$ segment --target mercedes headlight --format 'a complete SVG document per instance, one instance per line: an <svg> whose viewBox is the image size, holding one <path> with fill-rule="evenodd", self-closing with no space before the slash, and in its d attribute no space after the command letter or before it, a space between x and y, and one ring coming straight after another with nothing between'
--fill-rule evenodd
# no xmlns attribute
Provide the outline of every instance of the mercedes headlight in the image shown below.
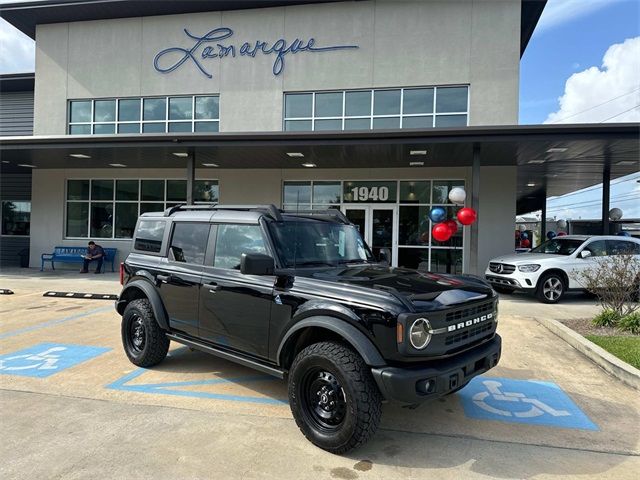
<svg viewBox="0 0 640 480"><path fill-rule="evenodd" d="M419 350L425 348L429 343L431 339L431 326L428 320L424 318L420 318L415 320L411 326L409 331L409 335L410 341L413 347Z"/></svg>
<svg viewBox="0 0 640 480"><path fill-rule="evenodd" d="M540 264L527 264L523 265L519 265L517 269L521 272L528 273L535 272L540 268Z"/></svg>

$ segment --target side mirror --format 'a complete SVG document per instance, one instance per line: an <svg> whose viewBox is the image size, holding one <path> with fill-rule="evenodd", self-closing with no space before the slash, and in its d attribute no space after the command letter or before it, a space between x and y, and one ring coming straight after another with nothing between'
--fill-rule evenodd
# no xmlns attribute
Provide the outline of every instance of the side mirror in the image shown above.
<svg viewBox="0 0 640 480"><path fill-rule="evenodd" d="M580 253L580 257L583 259L584 259L588 258L592 256L592 254L590 251L586 250L582 250Z"/></svg>
<svg viewBox="0 0 640 480"><path fill-rule="evenodd" d="M240 270L242 274L249 275L273 275L275 268L275 261L271 256L263 254L253 253L243 253L241 257Z"/></svg>
<svg viewBox="0 0 640 480"><path fill-rule="evenodd" d="M391 261L391 253L389 249L387 248L384 248L380 249L378 257L379 257L379 262L384 263L388 265L390 265Z"/></svg>

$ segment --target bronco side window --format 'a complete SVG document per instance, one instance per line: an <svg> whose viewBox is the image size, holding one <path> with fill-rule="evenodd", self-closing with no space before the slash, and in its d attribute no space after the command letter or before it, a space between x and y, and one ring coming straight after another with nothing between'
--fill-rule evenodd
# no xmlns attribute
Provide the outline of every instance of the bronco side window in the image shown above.
<svg viewBox="0 0 640 480"><path fill-rule="evenodd" d="M209 223L180 223L176 222L175 224L170 247L171 260L179 262L192 263L200 265L204 264L205 253L210 227Z"/></svg>
<svg viewBox="0 0 640 480"><path fill-rule="evenodd" d="M242 253L266 253L265 244L260 227L257 225L222 224L218 226L214 262L214 267L218 268L233 269L239 270L241 257Z"/></svg>
<svg viewBox="0 0 640 480"><path fill-rule="evenodd" d="M147 252L156 253L160 252L162 245L162 241L164 234L166 222L163 220L140 220L135 236L134 249L137 250Z"/></svg>

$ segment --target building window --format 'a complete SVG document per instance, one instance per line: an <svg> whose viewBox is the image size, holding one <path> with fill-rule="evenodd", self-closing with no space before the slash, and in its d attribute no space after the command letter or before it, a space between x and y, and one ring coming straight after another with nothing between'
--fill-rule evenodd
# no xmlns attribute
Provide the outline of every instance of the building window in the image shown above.
<svg viewBox="0 0 640 480"><path fill-rule="evenodd" d="M468 125L468 86L431 87L359 90L351 91L286 93L284 99L284 131L365 130L378 129L452 127Z"/></svg>
<svg viewBox="0 0 640 480"><path fill-rule="evenodd" d="M203 96L187 96L78 100L69 100L69 112L68 133L72 135L92 135L150 133L162 133L173 132L182 133L205 132L219 132L219 95L205 95Z"/></svg>
<svg viewBox="0 0 640 480"><path fill-rule="evenodd" d="M174 205L186 202L186 180L176 179L69 179L67 183L65 238L131 239L138 216L145 212L162 211ZM194 202L200 204L217 203L219 189L218 180L201 179L194 182Z"/></svg>
<svg viewBox="0 0 640 480"><path fill-rule="evenodd" d="M380 215L387 215L388 223L394 223L391 215L398 215L397 230L393 232L397 245L397 266L420 269L443 273L462 273L463 257L463 237L461 225L453 237L445 242L439 242L431 237L432 224L428 215L432 207L439 206L444 208L449 219L455 219L455 214L460 207L451 203L448 198L451 188L465 186L464 180L394 180L368 181L285 181L283 187L283 208L288 211L304 210L314 208L342 208L348 214L353 222L360 225L360 232L366 231L365 223L371 222L372 243L382 244L376 236L385 233L384 229L377 228L375 223L381 221ZM375 209L378 218L372 215ZM368 220L368 214L373 217Z"/></svg>
<svg viewBox="0 0 640 480"><path fill-rule="evenodd" d="M9 236L30 236L30 225L31 201L2 201L2 221L1 234Z"/></svg>

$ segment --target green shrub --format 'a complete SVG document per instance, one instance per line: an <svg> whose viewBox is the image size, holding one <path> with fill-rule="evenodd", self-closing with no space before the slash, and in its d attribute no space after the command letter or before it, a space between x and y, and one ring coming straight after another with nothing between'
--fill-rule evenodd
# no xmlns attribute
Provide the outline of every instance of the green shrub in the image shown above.
<svg viewBox="0 0 640 480"><path fill-rule="evenodd" d="M614 310L610 309L606 309L599 313L593 320L593 324L600 327L612 327L617 325L621 318L620 314Z"/></svg>
<svg viewBox="0 0 640 480"><path fill-rule="evenodd" d="M635 311L619 319L618 323L618 327L622 330L628 331L634 334L640 334L640 311Z"/></svg>

